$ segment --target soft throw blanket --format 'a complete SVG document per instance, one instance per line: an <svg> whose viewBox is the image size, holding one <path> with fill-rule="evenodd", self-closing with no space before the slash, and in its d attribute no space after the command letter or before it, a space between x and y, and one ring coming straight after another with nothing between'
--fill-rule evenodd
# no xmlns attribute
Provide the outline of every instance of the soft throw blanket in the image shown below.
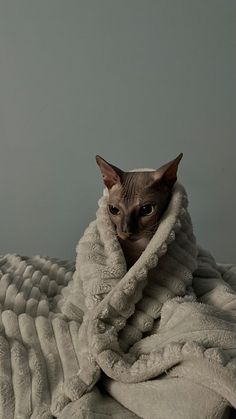
<svg viewBox="0 0 236 419"><path fill-rule="evenodd" d="M77 246L76 264L40 256L26 257L8 254L0 258L0 268L2 273L0 291L1 312L0 363L0 418L100 418L112 418L205 419L232 418L236 407L236 266L217 264L210 253L197 245L187 207L188 203L186 191L180 183L176 183L167 209L154 236L136 263L127 271L124 256L107 212L107 189L99 201L99 206L95 220L91 222Z"/></svg>

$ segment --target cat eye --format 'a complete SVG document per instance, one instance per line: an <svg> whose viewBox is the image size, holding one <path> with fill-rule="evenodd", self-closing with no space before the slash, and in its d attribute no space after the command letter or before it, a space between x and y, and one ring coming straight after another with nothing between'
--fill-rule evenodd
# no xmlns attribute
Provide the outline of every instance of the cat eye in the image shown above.
<svg viewBox="0 0 236 419"><path fill-rule="evenodd" d="M109 209L112 215L118 215L120 212L120 210L116 207L112 205L109 205Z"/></svg>
<svg viewBox="0 0 236 419"><path fill-rule="evenodd" d="M140 216L147 216L151 214L152 214L152 213L154 210L154 205L150 204L145 204L145 205L141 207L139 212Z"/></svg>

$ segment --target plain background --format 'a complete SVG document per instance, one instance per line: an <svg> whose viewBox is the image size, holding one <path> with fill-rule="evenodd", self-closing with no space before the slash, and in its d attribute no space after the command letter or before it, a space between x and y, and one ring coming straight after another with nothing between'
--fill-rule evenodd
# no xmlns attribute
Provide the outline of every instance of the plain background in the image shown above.
<svg viewBox="0 0 236 419"><path fill-rule="evenodd" d="M236 193L235 189L236 113L236 0L222 0L54 0L0 0L0 253L38 254L71 259L75 257L75 246L88 223L94 218L98 200L103 188L100 173L95 161L96 153L125 170L140 167L157 168L182 152L184 156L179 171L179 179L188 191L194 230L199 243L210 250L219 262L236 263Z"/></svg>

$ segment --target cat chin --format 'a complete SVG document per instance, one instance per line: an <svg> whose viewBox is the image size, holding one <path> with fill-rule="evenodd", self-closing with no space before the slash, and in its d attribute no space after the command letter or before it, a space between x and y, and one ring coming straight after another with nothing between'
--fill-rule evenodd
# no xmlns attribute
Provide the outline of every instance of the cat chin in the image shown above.
<svg viewBox="0 0 236 419"><path fill-rule="evenodd" d="M131 237L133 236L130 237L126 240L133 242L134 242L140 239L142 237Z"/></svg>
<svg viewBox="0 0 236 419"><path fill-rule="evenodd" d="M128 237L121 237L118 233L117 235L118 239L122 242L136 242L141 240L145 238L147 237L143 235L132 235Z"/></svg>
<svg viewBox="0 0 236 419"><path fill-rule="evenodd" d="M133 237L131 236L126 239L124 240L130 242L135 242L140 240L141 238L142 240L142 236L135 236Z"/></svg>

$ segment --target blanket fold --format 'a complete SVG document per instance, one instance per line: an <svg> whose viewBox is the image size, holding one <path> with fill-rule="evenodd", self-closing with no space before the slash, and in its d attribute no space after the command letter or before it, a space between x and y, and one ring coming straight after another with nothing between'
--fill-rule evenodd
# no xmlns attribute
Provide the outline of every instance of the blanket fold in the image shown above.
<svg viewBox="0 0 236 419"><path fill-rule="evenodd" d="M9 254L0 257L0 309L0 418L86 418L128 417L133 418L155 418L166 419L171 417L191 419L227 419L236 405L236 265L217 264L212 255L197 243L188 209L188 197L184 188L178 181L174 186L170 202L153 237L135 264L128 271L123 253L107 211L108 190L104 189L96 215L96 219L89 224L76 248L76 263L40 256L29 257ZM143 394L143 404L137 401Z"/></svg>

